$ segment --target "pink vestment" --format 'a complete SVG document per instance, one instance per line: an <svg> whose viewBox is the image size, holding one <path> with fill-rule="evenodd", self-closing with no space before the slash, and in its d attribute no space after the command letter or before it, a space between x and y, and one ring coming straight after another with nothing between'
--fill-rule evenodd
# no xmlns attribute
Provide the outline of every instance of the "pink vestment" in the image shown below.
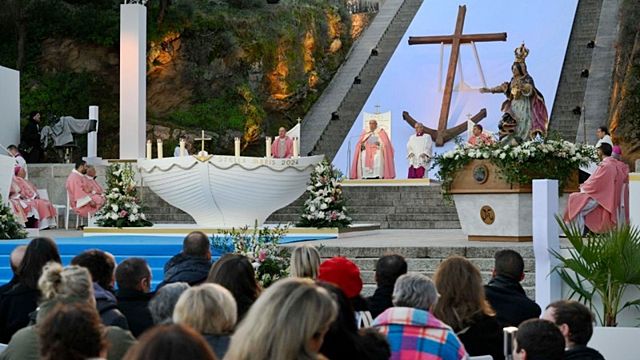
<svg viewBox="0 0 640 360"><path fill-rule="evenodd" d="M88 176L85 176L88 189L86 190L90 190L91 193L95 195L103 195L104 191L102 187L95 179Z"/></svg>
<svg viewBox="0 0 640 360"><path fill-rule="evenodd" d="M482 133L478 136L472 135L468 140L468 144L471 146L479 146L483 144L489 145L495 143L494 139L490 136L484 133Z"/></svg>
<svg viewBox="0 0 640 360"><path fill-rule="evenodd" d="M378 150L381 152L383 168L383 179L395 179L394 151L389 139L384 129L380 129L373 132L369 131L363 131L356 145L356 148L349 177L352 179L357 179L362 178L360 166L360 160L363 144L366 151L367 157L365 160L365 166L372 168L375 154ZM378 137L380 145L372 144L367 141L370 136L375 135Z"/></svg>
<svg viewBox="0 0 640 360"><path fill-rule="evenodd" d="M290 137L286 136L285 137L284 139L285 143L285 150L284 154L280 154L280 148L279 143L281 138L280 137L276 137L273 142L272 145L272 157L275 158L291 158L293 155L293 141Z"/></svg>
<svg viewBox="0 0 640 360"><path fill-rule="evenodd" d="M592 231L596 233L601 233L606 231L613 227L617 224L617 216L620 203L620 197L622 186L619 182L618 167L614 158L607 157L600 163L595 171L580 188L580 192L570 194L564 216L565 223L571 221L580 215L581 210L587 205L591 198L597 202L598 206L586 215L584 221L585 225Z"/></svg>
<svg viewBox="0 0 640 360"><path fill-rule="evenodd" d="M624 205L624 213L622 214L624 217L625 223L629 223L629 167L627 164L622 161L616 159L615 161L618 171L618 184L622 184L621 188L625 189L619 192L620 200L616 203L621 204L621 200Z"/></svg>
<svg viewBox="0 0 640 360"><path fill-rule="evenodd" d="M46 228L57 225L57 212L49 200L39 199L39 195L37 192L37 188L30 182L18 176L14 176L14 180L16 184L20 189L20 199L34 207L35 208L41 228Z"/></svg>
<svg viewBox="0 0 640 360"><path fill-rule="evenodd" d="M85 176L74 169L68 177L66 183L66 189L68 194L71 207L75 213L82 217L87 217L94 214L103 206L105 201L102 196L92 194L90 187ZM91 201L96 204L92 206Z"/></svg>
<svg viewBox="0 0 640 360"><path fill-rule="evenodd" d="M20 187L13 180L10 187L9 198L9 203L16 220L16 221L24 226L27 223L28 215L32 210L31 206L25 202L20 200Z"/></svg>

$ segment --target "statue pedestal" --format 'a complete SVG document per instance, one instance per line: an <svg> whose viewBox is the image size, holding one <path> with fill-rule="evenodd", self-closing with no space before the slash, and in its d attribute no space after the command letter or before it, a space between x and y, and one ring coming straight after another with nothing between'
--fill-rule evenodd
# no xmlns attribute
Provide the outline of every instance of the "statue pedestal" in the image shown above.
<svg viewBox="0 0 640 360"><path fill-rule="evenodd" d="M450 192L453 196L462 229L470 241L512 241L519 242L532 241L532 189L531 184L520 185L516 184L512 185L500 178L498 168L487 160L473 160L458 172L452 184ZM578 191L577 171L564 189L565 195L560 197L559 212L563 214L568 198L568 193Z"/></svg>

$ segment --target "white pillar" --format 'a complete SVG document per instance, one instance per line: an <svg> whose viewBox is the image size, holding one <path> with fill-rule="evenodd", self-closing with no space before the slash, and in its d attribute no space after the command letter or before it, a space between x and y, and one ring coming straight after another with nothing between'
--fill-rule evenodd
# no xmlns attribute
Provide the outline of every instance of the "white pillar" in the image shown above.
<svg viewBox="0 0 640 360"><path fill-rule="evenodd" d="M635 226L640 228L640 172L636 172L634 173L630 173L629 178L629 204L626 205L629 206L630 220L631 225Z"/></svg>
<svg viewBox="0 0 640 360"><path fill-rule="evenodd" d="M557 260L548 252L551 250L560 251L559 245L558 228L555 217L558 212L559 195L558 192L558 181L545 179L543 180L533 180L533 207L532 211L533 215L533 241L535 261L535 291L536 303L543 309L550 303L561 298L561 279L556 273L552 271L557 264Z"/></svg>
<svg viewBox="0 0 640 360"><path fill-rule="evenodd" d="M145 6L140 4L121 4L120 41L120 159L133 159L144 158L145 154L146 122L146 21L147 10Z"/></svg>
<svg viewBox="0 0 640 360"><path fill-rule="evenodd" d="M96 131L91 132L88 134L87 145L88 146L87 151L87 158L93 158L97 157L97 135L99 123L99 110L98 106L93 105L89 107L89 114L88 119L97 121L96 127Z"/></svg>
<svg viewBox="0 0 640 360"><path fill-rule="evenodd" d="M0 146L19 145L20 139L20 72L15 70L0 66ZM7 154L3 151L0 151L0 154Z"/></svg>

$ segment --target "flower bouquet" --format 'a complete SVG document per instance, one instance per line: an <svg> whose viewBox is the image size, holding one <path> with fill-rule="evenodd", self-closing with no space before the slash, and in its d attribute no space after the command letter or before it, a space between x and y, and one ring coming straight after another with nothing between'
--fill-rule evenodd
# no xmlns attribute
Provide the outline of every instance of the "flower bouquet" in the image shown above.
<svg viewBox="0 0 640 360"><path fill-rule="evenodd" d="M1 195L0 198L0 239L19 239L26 238L27 233L23 226L19 223L17 221L10 207L5 204Z"/></svg>
<svg viewBox="0 0 640 360"><path fill-rule="evenodd" d="M137 196L137 187L132 166L125 163L117 163L109 166L107 174L107 185L106 202L96 215L96 223L102 227L141 227L152 226L151 222L147 220L145 215L142 211L142 207Z"/></svg>
<svg viewBox="0 0 640 360"><path fill-rule="evenodd" d="M307 189L309 196L304 205L304 210L298 225L302 227L347 227L351 222L351 218L348 216L342 189L341 182L342 174L325 158L322 162L317 165L311 174L309 185Z"/></svg>

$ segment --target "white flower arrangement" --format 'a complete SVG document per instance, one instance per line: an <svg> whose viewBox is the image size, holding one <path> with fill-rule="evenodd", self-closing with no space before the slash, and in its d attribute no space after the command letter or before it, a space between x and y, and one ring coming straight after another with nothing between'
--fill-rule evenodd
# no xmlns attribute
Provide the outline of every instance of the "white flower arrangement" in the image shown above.
<svg viewBox="0 0 640 360"><path fill-rule="evenodd" d="M309 196L304 205L304 210L298 225L306 227L343 227L348 226L351 222L351 218L347 215L347 211L340 181L342 174L326 159L317 165L312 173L307 191Z"/></svg>
<svg viewBox="0 0 640 360"><path fill-rule="evenodd" d="M110 166L107 175L107 188L111 191L105 195L107 202L103 208L96 215L96 222L99 226L108 227L130 227L153 226L150 222L146 220L146 216L141 212L141 208L137 194L137 185L135 181L134 172L130 164L117 163Z"/></svg>

